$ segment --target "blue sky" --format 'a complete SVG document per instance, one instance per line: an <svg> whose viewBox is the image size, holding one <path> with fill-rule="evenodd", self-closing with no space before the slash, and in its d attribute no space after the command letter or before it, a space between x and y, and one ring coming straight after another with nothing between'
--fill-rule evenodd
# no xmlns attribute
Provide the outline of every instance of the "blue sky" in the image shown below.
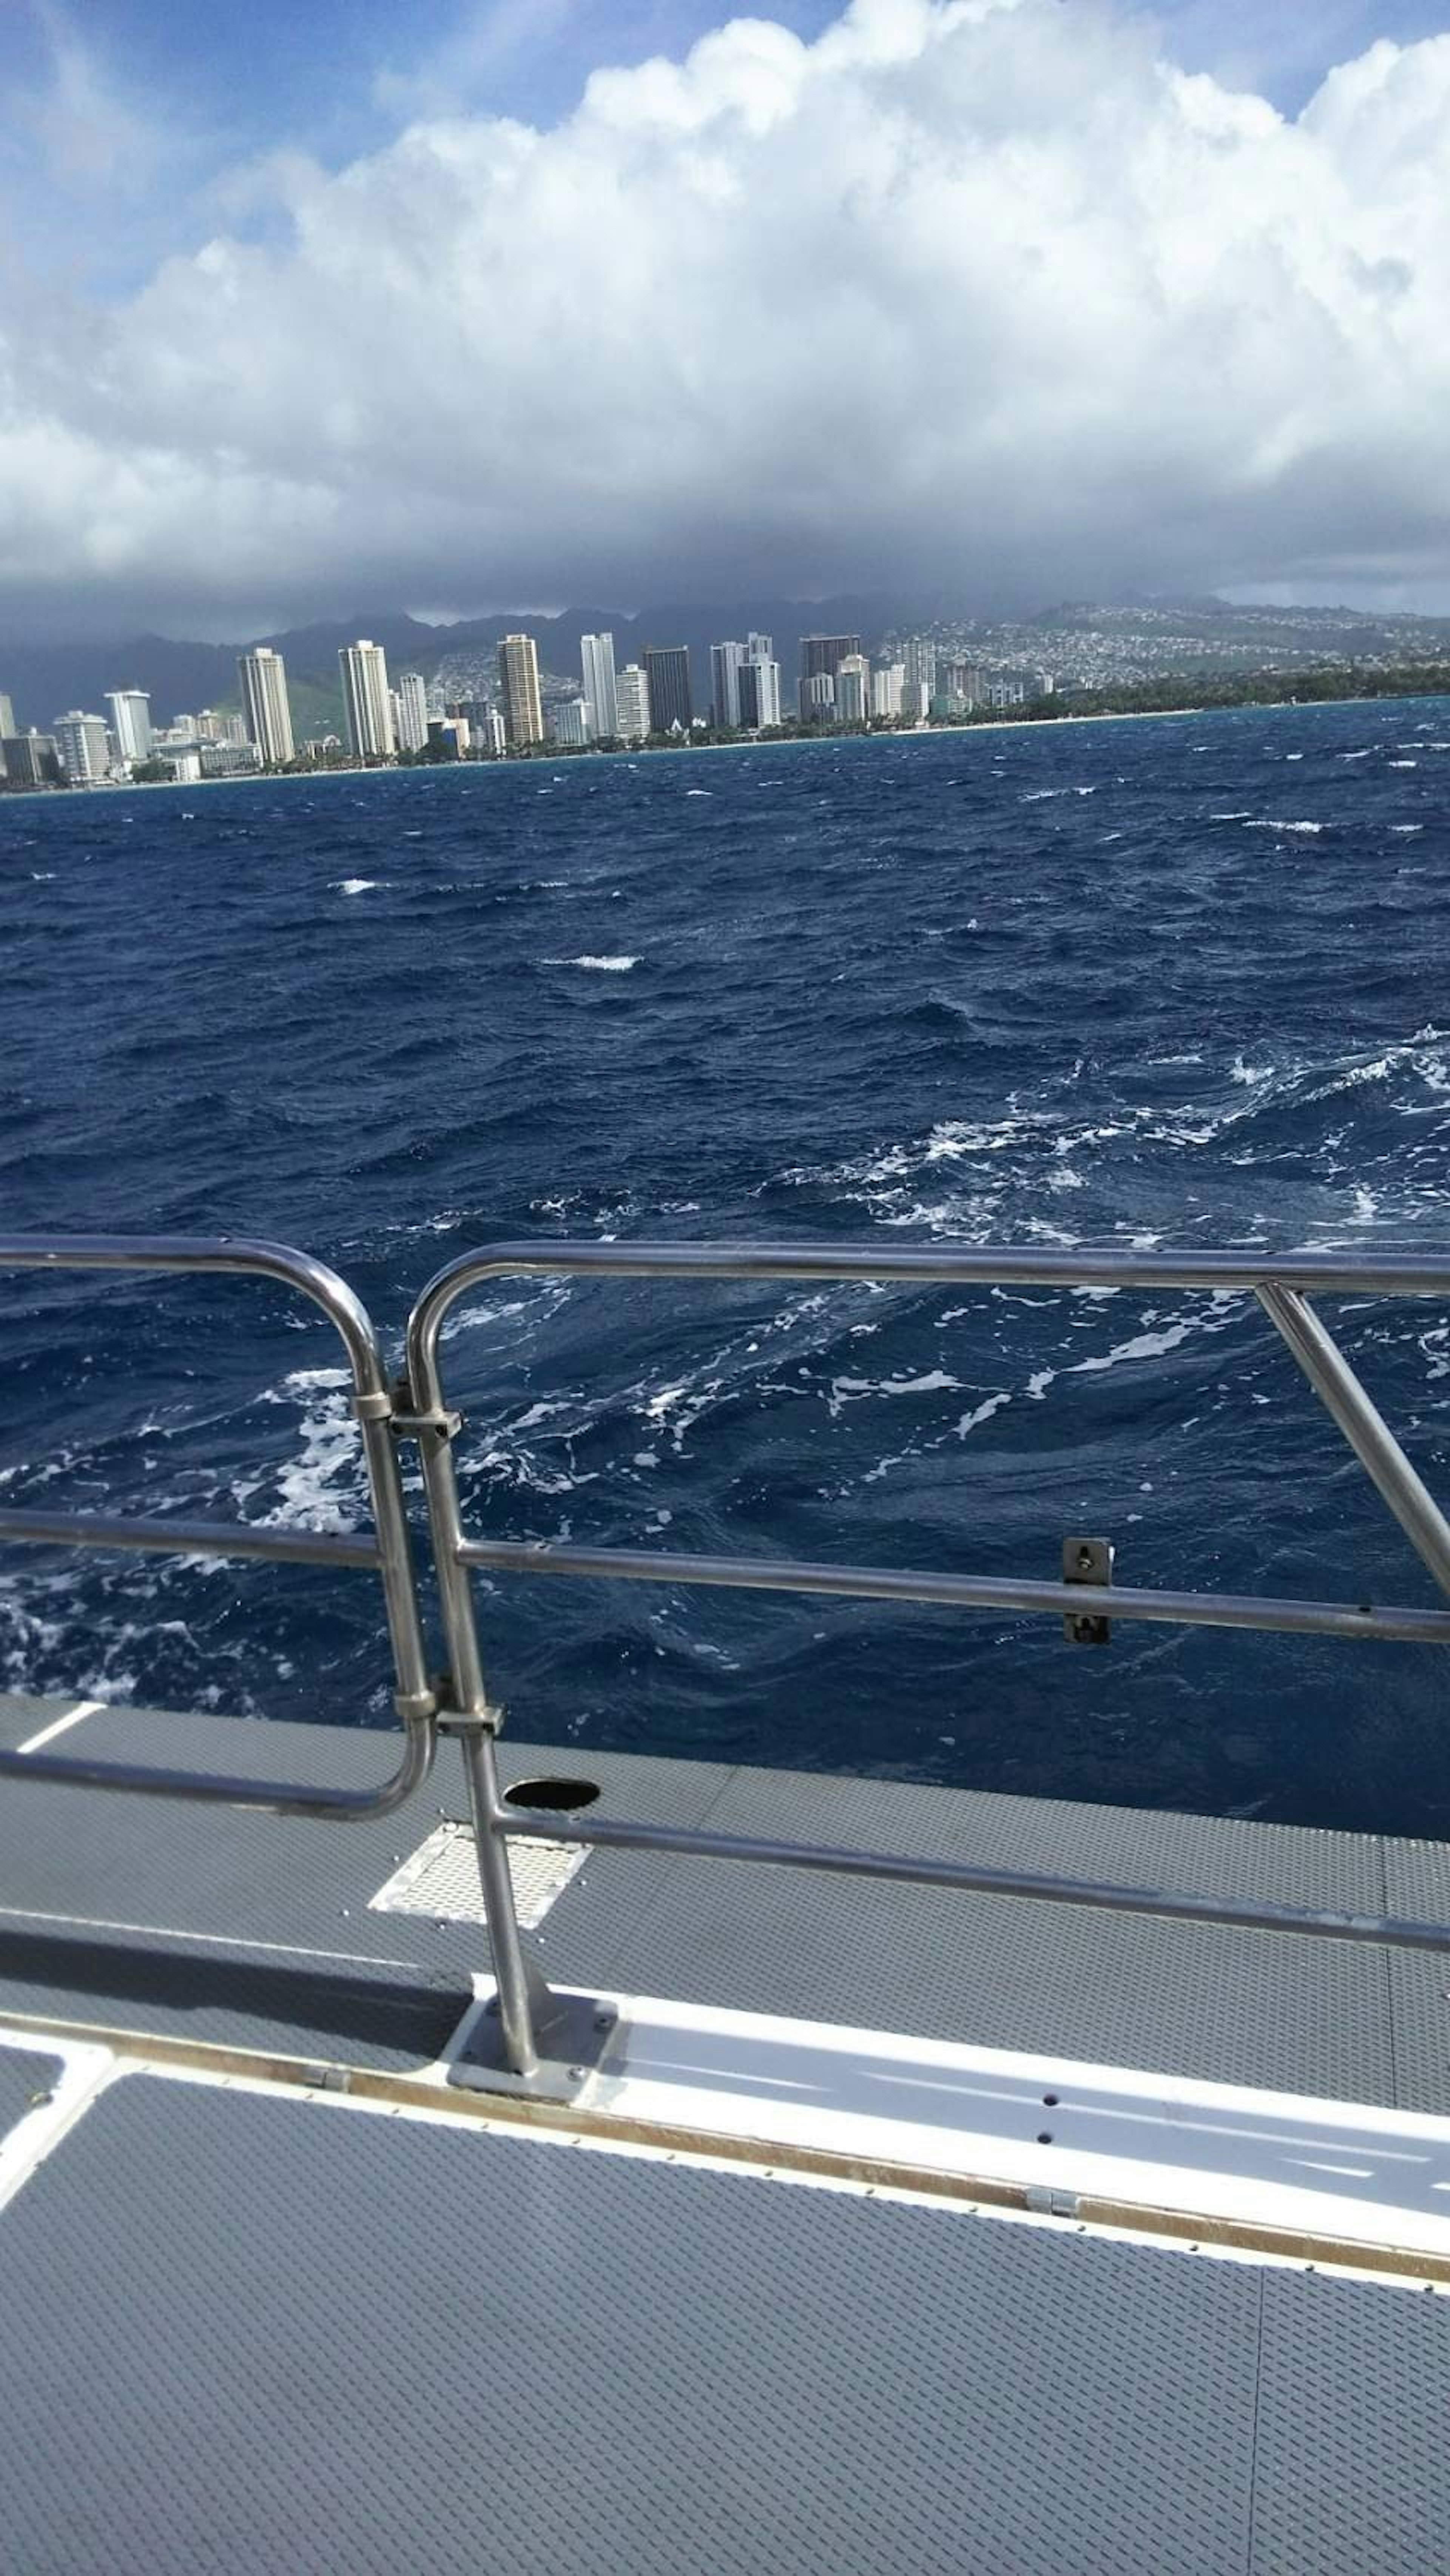
<svg viewBox="0 0 1450 2576"><path fill-rule="evenodd" d="M10 200L41 204L49 241L29 240L38 265L102 292L126 292L170 249L187 250L217 227L256 228L247 173L278 152L302 152L333 171L386 144L413 115L502 114L549 126L568 113L595 66L636 64L657 53L676 55L732 14L768 16L810 38L838 16L841 0L761 0L734 13L719 0L432 0L426 11L383 0L204 0L0 0L8 113L0 137L0 176ZM1157 25L1176 59L1296 112L1329 68L1384 36L1403 43L1450 27L1448 0L1131 0L1127 4ZM1093 0L1061 0L1066 14Z"/></svg>
<svg viewBox="0 0 1450 2576"><path fill-rule="evenodd" d="M246 0L0 0L0 626L246 632L365 602L460 610L792 588L800 595L921 580L1026 603L1151 587L1450 608L1450 0L767 0L747 22L695 0Z"/></svg>

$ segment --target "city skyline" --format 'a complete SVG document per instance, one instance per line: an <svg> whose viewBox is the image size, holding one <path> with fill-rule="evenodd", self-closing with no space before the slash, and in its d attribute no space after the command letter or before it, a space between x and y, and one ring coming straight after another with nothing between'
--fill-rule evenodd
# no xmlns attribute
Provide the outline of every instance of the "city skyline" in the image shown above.
<svg viewBox="0 0 1450 2576"><path fill-rule="evenodd" d="M436 617L512 598L706 597L755 587L804 595L945 577L997 603L1052 584L1075 598L1146 587L1450 609L1450 470L1443 451L1443 312L1450 285L1450 0L1339 0L1328 12L1253 13L1245 0L979 0L778 0L773 15L732 20L705 2L539 0L558 42L532 43L505 0L444 0L421 67L382 0L349 0L347 44L328 44L342 0L303 14L260 0L243 50L165 43L159 0L16 0L7 30L13 315L0 465L0 632L267 634L386 595ZM216 122L170 112L189 81L219 98Z"/></svg>

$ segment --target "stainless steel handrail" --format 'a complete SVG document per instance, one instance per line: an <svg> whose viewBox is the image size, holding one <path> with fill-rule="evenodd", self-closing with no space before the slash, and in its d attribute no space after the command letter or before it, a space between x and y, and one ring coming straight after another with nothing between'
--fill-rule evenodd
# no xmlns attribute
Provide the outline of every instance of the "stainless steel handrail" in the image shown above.
<svg viewBox="0 0 1450 2576"><path fill-rule="evenodd" d="M234 1273L266 1277L311 1299L336 1327L347 1353L373 1511L373 1533L354 1535L270 1531L255 1525L8 1509L0 1512L0 1543L72 1545L377 1568L382 1583L396 1685L393 1703L406 1728L402 1753L395 1771L378 1787L366 1790L0 1751L0 1776L224 1803L293 1815L346 1820L383 1814L403 1803L426 1779L435 1754L437 1698L429 1679L400 1473L391 1430L392 1403L377 1337L366 1310L348 1284L327 1266L289 1247L247 1238L0 1235L0 1269Z"/></svg>
<svg viewBox="0 0 1450 2576"><path fill-rule="evenodd" d="M460 1421L447 1408L439 1362L441 1326L458 1297L485 1280L522 1275L888 1283L966 1287L1146 1288L1255 1295L1446 1597L1450 1597L1450 1525L1308 1300L1311 1293L1450 1297L1450 1257L1148 1253L818 1245L506 1243L459 1256L424 1287L408 1322L409 1427L420 1440L458 1727L468 1729L469 1783L505 2046L517 2073L535 2070L540 1975L519 1937L505 1852L508 1838L526 1833L608 1848L650 1849L895 1879L1177 1919L1422 1948L1450 1948L1450 1926L1387 1916L1352 1916L1266 1903L1232 1906L1169 1891L618 1821L572 1818L504 1805L492 1745L501 1718L484 1685L469 1570L826 1593L1069 1618L1099 1616L1450 1644L1450 1610L1308 1602L634 1550L469 1539L463 1530L452 1444Z"/></svg>

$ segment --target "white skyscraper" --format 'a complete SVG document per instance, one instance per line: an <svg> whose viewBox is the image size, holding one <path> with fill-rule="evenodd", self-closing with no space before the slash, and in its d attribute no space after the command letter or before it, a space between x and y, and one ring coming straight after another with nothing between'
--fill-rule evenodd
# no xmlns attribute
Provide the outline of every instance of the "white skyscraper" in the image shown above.
<svg viewBox="0 0 1450 2576"><path fill-rule="evenodd" d="M584 697L591 711L590 730L595 738L615 738L619 730L616 672L612 632L596 635L585 634L581 638L581 655Z"/></svg>
<svg viewBox="0 0 1450 2576"><path fill-rule="evenodd" d="M781 721L781 683L780 664L767 653L746 658L738 672L739 722L742 728L749 730L778 726ZM752 639L768 646L769 638Z"/></svg>
<svg viewBox="0 0 1450 2576"><path fill-rule="evenodd" d="M105 779L110 763L109 735L105 722L98 716L73 709L56 721L54 732L55 745L66 776L72 786Z"/></svg>
<svg viewBox="0 0 1450 2576"><path fill-rule="evenodd" d="M584 748L590 739L588 723L589 708L586 699L580 697L552 704L549 711L549 730L553 739L563 747Z"/></svg>
<svg viewBox="0 0 1450 2576"><path fill-rule="evenodd" d="M902 714L902 696L905 679L905 667L902 662L876 666L871 672L871 715L877 719L897 719Z"/></svg>
<svg viewBox="0 0 1450 2576"><path fill-rule="evenodd" d="M338 650L348 742L354 757L365 760L387 758L394 750L387 665L383 648L364 638L355 644Z"/></svg>
<svg viewBox="0 0 1450 2576"><path fill-rule="evenodd" d="M107 703L111 710L111 725L118 757L127 762L143 761L150 757L152 746L152 731L149 712L149 693L137 690L107 692Z"/></svg>
<svg viewBox="0 0 1450 2576"><path fill-rule="evenodd" d="M428 725L426 686L422 674L410 671L400 675L397 693L399 711L398 728L398 742L401 749L415 752L427 745Z"/></svg>
<svg viewBox="0 0 1450 2576"><path fill-rule="evenodd" d="M842 723L864 723L870 714L870 666L863 654L853 654L843 657L836 674L836 719Z"/></svg>
<svg viewBox="0 0 1450 2576"><path fill-rule="evenodd" d="M739 683L741 669L747 656L746 648L737 641L724 641L711 646L711 693L714 724L718 727L736 729L742 722Z"/></svg>
<svg viewBox="0 0 1450 2576"><path fill-rule="evenodd" d="M650 731L650 706L647 674L640 664L628 664L617 676L617 729L620 740L632 743L643 742Z"/></svg>
<svg viewBox="0 0 1450 2576"><path fill-rule="evenodd" d="M12 701L9 695L0 690L0 740L15 736L16 730Z"/></svg>
<svg viewBox="0 0 1450 2576"><path fill-rule="evenodd" d="M289 762L296 756L284 662L273 648L260 647L239 657L238 671L247 736L255 744L264 765L279 765Z"/></svg>
<svg viewBox="0 0 1450 2576"><path fill-rule="evenodd" d="M503 718L497 709L491 708L486 711L481 730L481 737L484 749L493 757L502 757L507 748L507 736Z"/></svg>

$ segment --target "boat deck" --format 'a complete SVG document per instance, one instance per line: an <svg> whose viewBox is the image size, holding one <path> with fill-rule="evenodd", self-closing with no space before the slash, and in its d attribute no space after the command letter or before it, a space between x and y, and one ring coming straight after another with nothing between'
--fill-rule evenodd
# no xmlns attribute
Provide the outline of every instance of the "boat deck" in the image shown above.
<svg viewBox="0 0 1450 2576"><path fill-rule="evenodd" d="M1389 2576L1443 2569L1450 2516L1450 2263L1434 2253L1450 2223L1450 1957L644 1852L514 1856L550 1980L646 2013L649 2083L596 2079L571 2106L461 2090L460 2065L492 1989L456 1752L447 1747L422 1801L346 1828L35 1784L0 1796L1 2568L33 2576L169 2570L709 2571L922 2571ZM1450 1851L1355 1836L522 1745L502 1739L506 1779L562 1774L599 1784L600 1812L1146 1881L1213 1895L1450 1917ZM1372 2201L1359 2267L1262 2251L1240 2230L1115 2227L1068 2183L1115 2070L1145 2070L1180 2140L1195 2102L1304 2148L1314 2102L1359 2125L1332 2187ZM358 1783L382 1776L389 1749L375 1735L103 1709L74 1720L87 1752ZM995 2073L1012 2153L993 2179L917 2153L923 2099ZM891 2035L914 2120L897 2155L870 2154L848 2077L870 2035ZM1416 2160L1426 2258L1377 2259L1386 2175ZM0 1700L0 1743L21 1746L68 1715L66 1704ZM1040 2140L1046 2186L1014 2188Z"/></svg>

